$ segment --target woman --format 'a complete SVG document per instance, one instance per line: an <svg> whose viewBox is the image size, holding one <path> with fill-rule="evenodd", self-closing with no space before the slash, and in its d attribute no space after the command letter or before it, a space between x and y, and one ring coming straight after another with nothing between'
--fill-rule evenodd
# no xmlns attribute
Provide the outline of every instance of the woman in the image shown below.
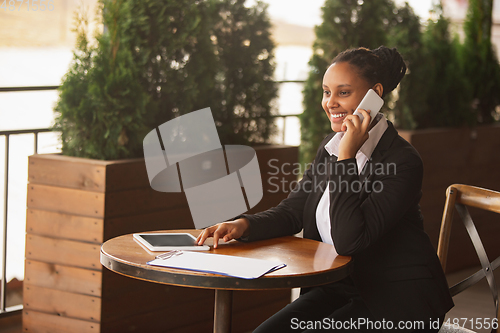
<svg viewBox="0 0 500 333"><path fill-rule="evenodd" d="M373 50L361 48L344 51L336 57L324 75L322 105L333 131L320 145L314 161L292 193L276 207L254 215L245 215L233 221L221 223L204 230L198 238L198 243L203 244L207 237L214 237L214 248L220 239L250 241L295 234L303 229L304 237L333 244L340 255L348 255L353 257L352 272L348 278L325 286L303 289L300 297L259 326L255 332L284 332L310 328L326 330L334 326L336 331L360 332L391 331L437 332L447 311L453 306L445 277L434 249L424 229L419 204L423 171L421 158L413 147L398 135L392 124L380 112L372 122L368 110L359 110L364 117L363 121L353 113L368 90L372 89L382 98L396 88L406 72L406 65L397 50L383 47ZM307 325L318 321L328 324L317 326ZM327 326L333 320L344 324Z"/></svg>

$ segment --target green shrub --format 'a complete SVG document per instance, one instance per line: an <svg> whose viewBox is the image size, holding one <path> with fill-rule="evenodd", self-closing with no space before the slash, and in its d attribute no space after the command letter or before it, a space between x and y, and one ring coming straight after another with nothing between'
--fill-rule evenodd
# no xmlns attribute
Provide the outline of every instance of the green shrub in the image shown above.
<svg viewBox="0 0 500 333"><path fill-rule="evenodd" d="M457 37L451 38L449 31L449 21L441 15L437 21L428 21L427 26L423 34L423 58L426 62L421 64L418 70L424 75L420 78L423 79L421 93L424 98L422 105L411 105L412 113L416 123L416 128L445 127L456 127L474 124L473 115L471 111L471 101L470 86L465 77L462 64L459 57L460 43Z"/></svg>
<svg viewBox="0 0 500 333"><path fill-rule="evenodd" d="M414 110L421 107L424 103L426 97L420 92L424 91L427 84L423 70L425 63L425 59L423 54L422 27L420 19L406 2L403 7L396 9L391 30L391 32L388 37L388 46L397 48L405 60L408 69L407 73L397 91L397 97L395 102L388 102L389 111L387 116L394 121L394 125L399 128L412 129L416 127L416 123L414 115Z"/></svg>
<svg viewBox="0 0 500 333"><path fill-rule="evenodd" d="M467 16L464 25L465 38L462 49L461 55L465 73L465 77L469 84L473 99L473 107L475 120L479 123L490 123L494 122L495 108L500 105L500 66L491 41L493 0L470 0Z"/></svg>
<svg viewBox="0 0 500 333"><path fill-rule="evenodd" d="M95 46L89 40L85 15L77 15L76 28L79 37L72 64L62 83L59 99L55 109L57 115L54 129L61 131L63 154L100 159L118 159L142 156L142 141L146 133L162 123L180 115L211 106L222 143L259 143L268 141L273 129L271 100L275 98L277 90L272 78L274 69L273 56L274 47L269 34L270 23L266 13L266 6L259 2L251 9L244 6L244 0L209 0L196 2L185 0L103 0L101 4L102 22L106 28L104 33L97 35Z"/></svg>

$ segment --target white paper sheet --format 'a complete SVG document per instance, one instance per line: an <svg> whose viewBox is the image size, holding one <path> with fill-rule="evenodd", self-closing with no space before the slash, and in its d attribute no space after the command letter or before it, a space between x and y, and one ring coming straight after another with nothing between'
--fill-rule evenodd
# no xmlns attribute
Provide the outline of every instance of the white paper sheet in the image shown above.
<svg viewBox="0 0 500 333"><path fill-rule="evenodd" d="M246 279L254 279L286 266L284 263L279 263L272 261L242 257L205 253L182 251L182 254L173 256L166 259L156 259L146 263L151 265L204 272L219 274Z"/></svg>

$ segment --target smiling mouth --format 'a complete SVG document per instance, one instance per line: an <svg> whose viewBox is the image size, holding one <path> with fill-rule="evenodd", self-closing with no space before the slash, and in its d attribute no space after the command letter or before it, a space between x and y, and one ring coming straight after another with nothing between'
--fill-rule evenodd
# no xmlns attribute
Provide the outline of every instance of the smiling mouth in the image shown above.
<svg viewBox="0 0 500 333"><path fill-rule="evenodd" d="M344 117L348 115L347 114L346 112L344 113L332 113L330 114L332 119L339 119Z"/></svg>

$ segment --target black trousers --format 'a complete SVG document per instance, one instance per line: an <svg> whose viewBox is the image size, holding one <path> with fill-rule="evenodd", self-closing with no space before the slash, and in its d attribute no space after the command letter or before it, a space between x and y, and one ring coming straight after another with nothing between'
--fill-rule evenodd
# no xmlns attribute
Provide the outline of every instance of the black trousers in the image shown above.
<svg viewBox="0 0 500 333"><path fill-rule="evenodd" d="M325 286L316 287L301 291L300 297L275 314L259 326L253 333L316 332L411 332L427 333L438 332L444 320L444 315L440 318L431 318L425 321L403 322L393 322L376 320L370 312L361 298L350 278Z"/></svg>

